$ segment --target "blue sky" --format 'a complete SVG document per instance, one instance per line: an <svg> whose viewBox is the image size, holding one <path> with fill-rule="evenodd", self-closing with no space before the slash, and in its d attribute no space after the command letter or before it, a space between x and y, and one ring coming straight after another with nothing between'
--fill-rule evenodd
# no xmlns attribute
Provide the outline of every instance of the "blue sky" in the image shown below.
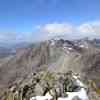
<svg viewBox="0 0 100 100"><path fill-rule="evenodd" d="M0 39L3 40L7 41L11 39L15 40L16 39L20 37L20 39L29 39L30 41L30 38L34 39L38 38L38 34L40 37L44 35L42 34L47 32L48 31L44 32L44 28L44 27L49 24L50 25L54 24L53 25L56 29L60 25L66 24L68 24L63 27L72 26L79 27L84 24L88 24L86 23L92 24L97 23L96 26L97 28L98 26L99 28L100 24L98 24L100 21L100 0L0 0ZM54 26L56 22L57 25L58 23L58 26ZM42 32L39 30L43 30ZM73 31L72 33L74 34ZM46 35L45 33L44 36ZM38 25L38 29L37 27ZM42 27L43 29L41 29ZM61 27L62 29L62 26ZM61 34L61 31L60 32Z"/></svg>

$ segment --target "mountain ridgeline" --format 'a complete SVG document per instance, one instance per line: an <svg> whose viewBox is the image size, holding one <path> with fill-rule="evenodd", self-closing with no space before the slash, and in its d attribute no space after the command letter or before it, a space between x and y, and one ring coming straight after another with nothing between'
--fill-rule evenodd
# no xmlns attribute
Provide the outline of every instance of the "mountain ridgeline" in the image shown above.
<svg viewBox="0 0 100 100"><path fill-rule="evenodd" d="M32 78L33 72L38 73L42 71L47 71L55 73L65 73L69 71L73 71L75 73L79 74L84 81L84 79L96 81L94 80L100 80L100 49L93 45L93 42L86 40L75 41L63 40L64 39L56 40L52 40L54 39L39 43L36 43L25 48L19 49L16 51L16 55L13 56L8 59L4 59L6 60L4 63L0 64L0 92L2 89L1 95L7 88L11 87L15 84L22 86L30 81Z"/></svg>

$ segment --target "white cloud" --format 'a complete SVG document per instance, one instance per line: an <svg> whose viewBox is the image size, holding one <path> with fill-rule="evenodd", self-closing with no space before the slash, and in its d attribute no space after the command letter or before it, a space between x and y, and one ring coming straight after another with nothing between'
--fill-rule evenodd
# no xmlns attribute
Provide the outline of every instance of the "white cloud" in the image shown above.
<svg viewBox="0 0 100 100"><path fill-rule="evenodd" d="M68 22L58 23L57 22L41 25L39 25L35 27L36 31L37 32L23 33L16 33L12 32L4 33L0 33L0 42L12 42L12 44L15 40L15 42L18 41L16 42L25 41L34 41L43 40L57 36L62 36L66 35L68 39L71 38L77 38L88 37L86 36L91 37L100 37L100 21L91 21L93 22L88 22L82 23L79 25L75 25L67 23Z"/></svg>
<svg viewBox="0 0 100 100"><path fill-rule="evenodd" d="M7 43L5 42L10 43L20 42L24 40L25 40L25 33L21 33L13 32L1 32L0 35L0 43L4 43L2 42Z"/></svg>
<svg viewBox="0 0 100 100"><path fill-rule="evenodd" d="M49 33L68 33L72 32L73 28L72 25L65 23L54 23L50 24L43 25L45 26L43 28L42 26L42 31Z"/></svg>
<svg viewBox="0 0 100 100"><path fill-rule="evenodd" d="M17 33L7 32L3 32L1 33L0 34L0 42L4 41L5 42L11 41L15 40L17 35L15 34Z"/></svg>
<svg viewBox="0 0 100 100"><path fill-rule="evenodd" d="M92 22L89 22L83 23L79 25L76 26L68 23L67 22L65 23L52 23L38 26L38 28L41 34L42 33L46 33L44 34L50 37L51 36L64 35L68 35L69 37L69 35L73 37L76 36L81 37L85 36L83 37L87 36L91 36L89 37L99 35L100 37L100 21L96 21Z"/></svg>
<svg viewBox="0 0 100 100"><path fill-rule="evenodd" d="M74 26L68 23L49 23L51 24L47 24L38 26L37 27L40 32L41 33L45 33L42 35L47 35L48 37L52 36L63 35L73 33L75 31Z"/></svg>
<svg viewBox="0 0 100 100"><path fill-rule="evenodd" d="M92 25L87 24L83 24L78 27L77 28L78 31L82 33L91 33L92 32L93 34L93 30L91 26Z"/></svg>
<svg viewBox="0 0 100 100"><path fill-rule="evenodd" d="M78 31L82 33L89 33L100 34L100 21L97 22L97 21L93 22L90 22L82 24L78 27Z"/></svg>

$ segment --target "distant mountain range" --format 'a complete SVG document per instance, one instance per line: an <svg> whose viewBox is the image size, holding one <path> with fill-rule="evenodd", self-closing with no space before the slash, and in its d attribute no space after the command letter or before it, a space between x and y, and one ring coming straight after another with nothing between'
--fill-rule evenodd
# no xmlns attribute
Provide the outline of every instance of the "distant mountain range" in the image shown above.
<svg viewBox="0 0 100 100"><path fill-rule="evenodd" d="M20 48L24 48L28 47L31 43L23 42L21 43L10 44L4 43L0 43L0 58L9 56L10 55L15 55L16 54L16 50Z"/></svg>
<svg viewBox="0 0 100 100"><path fill-rule="evenodd" d="M100 39L94 39L97 44L100 44Z"/></svg>

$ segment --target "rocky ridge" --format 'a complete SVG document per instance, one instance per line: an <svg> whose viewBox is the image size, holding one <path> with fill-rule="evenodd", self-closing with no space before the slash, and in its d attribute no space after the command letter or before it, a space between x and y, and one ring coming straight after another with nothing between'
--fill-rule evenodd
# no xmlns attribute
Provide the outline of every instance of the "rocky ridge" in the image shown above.
<svg viewBox="0 0 100 100"><path fill-rule="evenodd" d="M34 88L30 85L35 84L37 84L31 81L35 81L34 77L36 76L34 74L35 72L38 77L43 76L39 73L47 74L48 73L52 73L52 75L45 75L49 77L47 77L48 83L52 83L51 81L55 82L54 80L58 78L56 77L55 79L54 76L58 76L57 73L63 73L63 74L68 72L71 71L74 73L78 73L82 80L82 81L88 85L89 81L92 85L93 82L96 84L98 84L100 81L98 82L100 74L100 70L99 66L100 62L100 49L91 44L91 42L85 40L80 42L65 40L61 39L59 40L52 40L41 43L35 44L34 46L32 45L28 48L23 49L18 51L16 55L12 57L4 63L0 65L0 89L4 89L3 93L7 88L7 91L12 90L14 90L14 94L16 94L15 90L18 90L19 92L17 93L20 93L20 90L26 88L26 90L29 88ZM96 92L97 90L99 88L99 85L96 85L97 87L92 89L90 93L90 97L91 99L89 100L100 100L94 98L98 97L99 92ZM40 91L36 91L34 95L37 94L42 94L40 93L36 93ZM46 83L43 81L46 79L42 79L42 84ZM40 86L37 85L41 91L43 92ZM37 77L36 80L37 82L40 81ZM30 97L32 95L30 94L26 94ZM61 82L57 81L58 82L57 84ZM94 99L91 98L93 96ZM11 94L9 95L12 95L12 91ZM21 93L22 94L24 92L21 92ZM0 93L3 95L5 94ZM95 97L95 92L96 94L96 96ZM48 79L51 78L51 80ZM94 85L91 86L95 87L94 86ZM7 94L7 92L4 93Z"/></svg>

